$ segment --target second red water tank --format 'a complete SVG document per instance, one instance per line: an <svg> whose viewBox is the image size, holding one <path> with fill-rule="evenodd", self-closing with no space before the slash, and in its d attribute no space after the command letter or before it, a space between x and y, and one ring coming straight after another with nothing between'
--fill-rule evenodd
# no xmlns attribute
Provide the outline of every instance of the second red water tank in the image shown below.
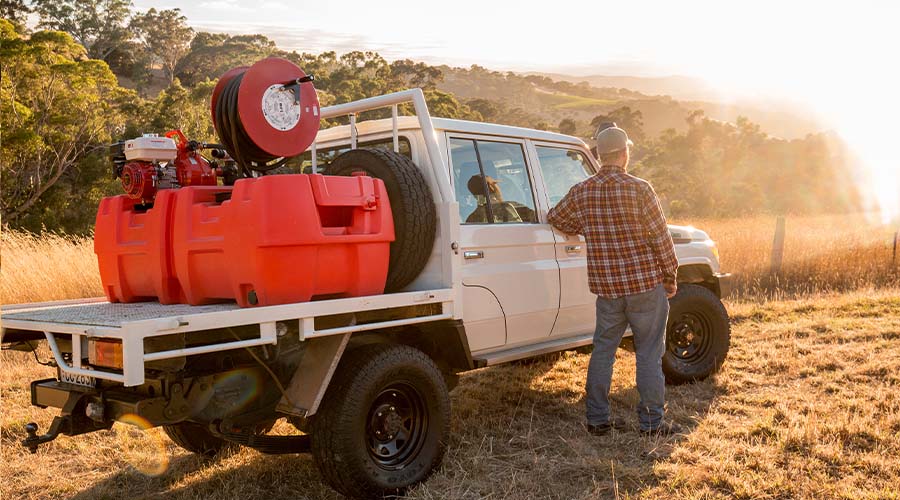
<svg viewBox="0 0 900 500"><path fill-rule="evenodd" d="M172 220L172 251L175 274L189 304L199 304L232 299L244 307L308 301L314 298L358 296L383 293L394 230L389 201L382 180L364 176L344 177L298 174L237 180L234 187L190 187L177 190Z"/></svg>

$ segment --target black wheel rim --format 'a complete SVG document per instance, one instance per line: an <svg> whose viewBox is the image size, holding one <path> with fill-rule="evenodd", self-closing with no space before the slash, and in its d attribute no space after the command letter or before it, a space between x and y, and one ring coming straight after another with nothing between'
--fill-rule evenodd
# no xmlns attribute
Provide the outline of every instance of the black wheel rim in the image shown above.
<svg viewBox="0 0 900 500"><path fill-rule="evenodd" d="M366 439L369 455L376 464L387 470L395 470L403 468L415 460L424 443L427 432L428 421L424 401L418 390L406 383L394 383L381 391L373 401L368 413L366 424Z"/></svg>
<svg viewBox="0 0 900 500"><path fill-rule="evenodd" d="M667 349L675 358L684 362L695 362L704 358L708 353L711 345L712 335L712 328L708 316L698 312L689 312L681 314L670 322L667 331Z"/></svg>

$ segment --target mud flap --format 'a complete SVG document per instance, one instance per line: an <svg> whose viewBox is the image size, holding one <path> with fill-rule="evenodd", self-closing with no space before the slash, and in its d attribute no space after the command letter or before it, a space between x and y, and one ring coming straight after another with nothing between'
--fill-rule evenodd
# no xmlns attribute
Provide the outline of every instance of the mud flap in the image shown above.
<svg viewBox="0 0 900 500"><path fill-rule="evenodd" d="M316 412L350 338L351 333L332 335L306 340L307 344L305 351L300 363L276 408L279 412L300 417L307 417L312 415Z"/></svg>

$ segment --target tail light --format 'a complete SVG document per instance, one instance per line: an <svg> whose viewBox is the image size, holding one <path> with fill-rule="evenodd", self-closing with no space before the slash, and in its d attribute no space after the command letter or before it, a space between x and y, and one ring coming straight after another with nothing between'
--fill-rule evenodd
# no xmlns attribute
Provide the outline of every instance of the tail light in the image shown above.
<svg viewBox="0 0 900 500"><path fill-rule="evenodd" d="M88 351L89 363L94 366L102 367L106 368L123 369L123 353L121 340L115 339L89 339L88 346Z"/></svg>

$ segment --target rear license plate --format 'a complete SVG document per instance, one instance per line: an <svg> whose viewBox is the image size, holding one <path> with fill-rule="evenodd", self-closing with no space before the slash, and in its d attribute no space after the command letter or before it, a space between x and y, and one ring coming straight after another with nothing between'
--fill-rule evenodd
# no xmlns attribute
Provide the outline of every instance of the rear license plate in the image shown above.
<svg viewBox="0 0 900 500"><path fill-rule="evenodd" d="M61 382L92 388L97 388L97 379L90 376L79 374L70 374L58 369L58 378Z"/></svg>

